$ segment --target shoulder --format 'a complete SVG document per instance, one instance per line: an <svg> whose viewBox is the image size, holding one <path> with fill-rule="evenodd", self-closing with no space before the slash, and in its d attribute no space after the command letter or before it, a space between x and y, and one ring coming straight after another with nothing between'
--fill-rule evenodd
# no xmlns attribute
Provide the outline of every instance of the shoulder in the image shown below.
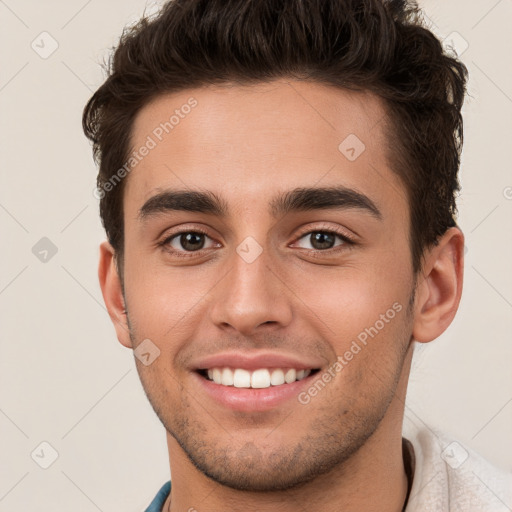
<svg viewBox="0 0 512 512"><path fill-rule="evenodd" d="M403 435L412 445L414 452L414 473L413 482L406 512L464 512L502 512L510 511L512 506L512 474L496 467L477 453L462 443L451 439L447 434L428 428L416 429L412 427L404 430Z"/></svg>
<svg viewBox="0 0 512 512"><path fill-rule="evenodd" d="M170 492L171 488L171 482L169 481L162 486L158 492L144 512L162 512L162 508Z"/></svg>

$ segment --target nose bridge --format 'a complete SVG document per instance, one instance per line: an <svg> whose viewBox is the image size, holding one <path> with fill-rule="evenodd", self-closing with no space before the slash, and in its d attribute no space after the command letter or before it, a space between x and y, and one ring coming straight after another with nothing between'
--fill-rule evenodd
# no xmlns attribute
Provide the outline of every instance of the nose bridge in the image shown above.
<svg viewBox="0 0 512 512"><path fill-rule="evenodd" d="M215 295L211 313L213 322L219 327L224 328L230 327L244 334L249 334L263 324L270 324L284 326L290 322L292 314L288 295L283 284L275 275L275 270L271 270L272 264L270 256L265 249L253 239L249 237L239 244L227 263L229 270L222 284Z"/></svg>

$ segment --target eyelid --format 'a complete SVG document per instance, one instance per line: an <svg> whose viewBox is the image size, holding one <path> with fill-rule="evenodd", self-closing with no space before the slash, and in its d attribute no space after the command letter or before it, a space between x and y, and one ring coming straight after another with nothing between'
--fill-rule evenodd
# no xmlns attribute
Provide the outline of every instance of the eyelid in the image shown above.
<svg viewBox="0 0 512 512"><path fill-rule="evenodd" d="M203 235L211 239L214 243L218 243L211 237L205 229L197 226L191 227L185 226L174 232L168 233L163 237L161 241L157 242L157 245L169 253L178 257L182 257L186 258L196 256L194 255L202 254L210 248L204 248L194 251L179 250L170 247L170 242L176 238L184 234L189 233L198 233Z"/></svg>
<svg viewBox="0 0 512 512"><path fill-rule="evenodd" d="M317 226L307 226L300 230L299 234L296 237L294 243L305 235L317 232L326 232L334 234L338 236L347 243L354 244L356 243L356 239L345 230L335 227L331 225L321 225ZM326 252L325 250L321 252Z"/></svg>
<svg viewBox="0 0 512 512"><path fill-rule="evenodd" d="M192 257L197 254L201 254L211 248L203 248L196 251L190 251L171 249L168 248L170 242L177 237L183 234L192 232L201 234L215 241L208 233L206 229L197 226L189 227L185 226L179 228L179 230L165 235L163 239L157 244L168 252L181 257ZM341 238L344 242L341 246L354 245L358 242L344 230L326 224L313 226L309 225L299 230L299 234L297 235L292 243L294 244L306 235L317 232L325 232L333 234ZM329 253L338 250L340 246L322 250L308 249L302 249L311 253L315 252L328 254Z"/></svg>
<svg viewBox="0 0 512 512"><path fill-rule="evenodd" d="M162 243L182 234L194 232L195 233L199 233L209 237L209 238L214 239L214 237L210 234L213 228L207 227L202 227L201 224L180 224L164 230L158 235L157 239L162 241L157 243Z"/></svg>

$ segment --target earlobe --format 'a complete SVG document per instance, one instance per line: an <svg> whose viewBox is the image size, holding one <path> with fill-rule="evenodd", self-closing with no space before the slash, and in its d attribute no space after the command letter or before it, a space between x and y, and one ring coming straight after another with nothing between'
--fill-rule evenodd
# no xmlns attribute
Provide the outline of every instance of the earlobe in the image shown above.
<svg viewBox="0 0 512 512"><path fill-rule="evenodd" d="M414 315L413 338L417 341L425 343L433 340L440 336L450 325L456 313L461 299L463 279L464 236L460 228L454 227L448 230L441 238L438 245L429 250L424 260L423 271L417 286Z"/></svg>
<svg viewBox="0 0 512 512"><path fill-rule="evenodd" d="M131 340L129 334L125 305L122 290L121 283L115 259L115 251L109 242L105 241L100 246L100 254L98 271L98 275L104 301L110 317L114 325L119 342L124 346L128 348L132 348Z"/></svg>

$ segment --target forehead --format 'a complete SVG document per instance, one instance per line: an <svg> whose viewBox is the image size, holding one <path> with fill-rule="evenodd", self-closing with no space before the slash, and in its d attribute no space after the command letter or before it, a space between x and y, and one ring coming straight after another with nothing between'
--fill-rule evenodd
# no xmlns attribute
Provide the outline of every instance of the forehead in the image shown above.
<svg viewBox="0 0 512 512"><path fill-rule="evenodd" d="M317 186L343 185L363 191L369 195L403 195L402 186L387 164L387 145L385 136L386 114L381 101L370 93L348 91L316 83L281 80L248 86L230 85L203 87L160 96L141 109L132 128L131 151L140 153L143 146L151 147L134 167L126 184L125 197L128 209L139 207L150 197L168 188L210 189L241 207L259 202L273 194L278 189L288 189L299 186Z"/></svg>

